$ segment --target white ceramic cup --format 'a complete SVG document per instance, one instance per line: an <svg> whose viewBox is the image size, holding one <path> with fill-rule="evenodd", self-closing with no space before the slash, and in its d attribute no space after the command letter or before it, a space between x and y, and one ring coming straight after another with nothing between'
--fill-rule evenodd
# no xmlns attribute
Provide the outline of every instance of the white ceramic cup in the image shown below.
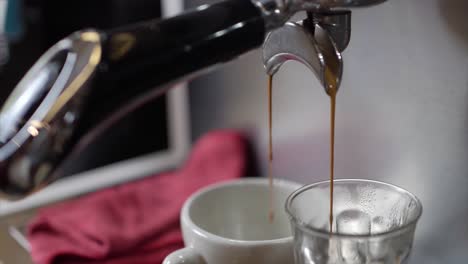
<svg viewBox="0 0 468 264"><path fill-rule="evenodd" d="M269 190L268 178L245 178L237 180L215 184L202 189L191 196L185 203L181 212L181 222L183 237L186 248L175 251L166 257L163 264L278 264L293 263L293 251L291 230L289 219L284 210L285 202L290 193L302 186L296 183L275 179L274 186L273 200L275 216L273 223L268 221L269 207Z"/></svg>

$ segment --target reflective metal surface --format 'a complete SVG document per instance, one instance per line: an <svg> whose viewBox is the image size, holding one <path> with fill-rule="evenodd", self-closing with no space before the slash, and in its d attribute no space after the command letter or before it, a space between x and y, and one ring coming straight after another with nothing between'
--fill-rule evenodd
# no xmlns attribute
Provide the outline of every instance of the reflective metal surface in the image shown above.
<svg viewBox="0 0 468 264"><path fill-rule="evenodd" d="M91 30L77 33L61 41L45 53L17 86L0 110L0 185L10 187L4 191L13 193L23 190L29 190L33 186L40 186L51 180L50 170L61 160L63 152L67 149L67 142L75 125L76 117L80 114L87 91L87 85L94 73L101 56L100 36Z"/></svg>
<svg viewBox="0 0 468 264"><path fill-rule="evenodd" d="M349 11L336 10L338 9L347 8L366 7L375 5L387 1L385 0L287 0L283 1L279 0L251 0L262 11L267 30L271 30L282 26L291 16L300 11L323 12L331 14L330 9L334 13L339 14L339 16L330 16L326 22L324 23L338 28L349 28L350 20L350 16L342 16L343 12L349 13ZM331 27L328 28L331 32L337 29L331 30Z"/></svg>
<svg viewBox="0 0 468 264"><path fill-rule="evenodd" d="M308 18L297 23L288 22L284 26L269 33L266 38L263 47L263 62L268 75L274 75L282 65L287 61L294 60L303 64L311 70L319 80L327 93L332 81L334 86L340 87L343 70L343 63L341 53L348 45L350 40L351 24L351 11L320 11L314 12L310 11L307 13ZM336 79L331 81L330 76ZM327 77L326 73L331 75Z"/></svg>
<svg viewBox="0 0 468 264"><path fill-rule="evenodd" d="M329 34L333 40L339 52L343 52L349 44L351 36L351 11L347 10L341 10L339 11L311 12L308 13L309 20L320 24Z"/></svg>
<svg viewBox="0 0 468 264"><path fill-rule="evenodd" d="M285 26L270 33L267 37L263 46L263 60L266 70L269 75L275 74L284 63L290 60L294 60L303 64L311 70L320 81L326 92L329 86L325 77L325 68L329 67L337 78L336 82L339 86L342 74L342 60L340 52L336 49L333 41L325 30L319 25L314 25L315 29L315 34L310 33L310 31L300 24L288 22Z"/></svg>
<svg viewBox="0 0 468 264"><path fill-rule="evenodd" d="M385 2L387 0L286 0L287 6L291 9L296 10L300 9L301 10L315 10L320 9L339 8L343 8L364 7L371 6Z"/></svg>

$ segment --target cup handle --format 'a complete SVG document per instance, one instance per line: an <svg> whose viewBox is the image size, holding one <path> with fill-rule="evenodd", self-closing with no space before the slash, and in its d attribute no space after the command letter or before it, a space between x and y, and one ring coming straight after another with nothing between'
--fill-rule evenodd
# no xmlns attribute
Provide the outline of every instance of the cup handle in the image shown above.
<svg viewBox="0 0 468 264"><path fill-rule="evenodd" d="M164 259L163 264L207 264L203 257L199 254L192 248L186 247L187 248L180 249L170 254Z"/></svg>

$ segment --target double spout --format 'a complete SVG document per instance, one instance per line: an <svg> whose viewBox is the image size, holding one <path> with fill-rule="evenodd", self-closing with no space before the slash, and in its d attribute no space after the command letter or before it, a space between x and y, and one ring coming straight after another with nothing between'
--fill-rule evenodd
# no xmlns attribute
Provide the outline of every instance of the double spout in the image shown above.
<svg viewBox="0 0 468 264"><path fill-rule="evenodd" d="M73 158L84 146L103 133L115 122L140 106L166 92L173 84L198 74L204 69L232 60L244 53L263 45L263 58L268 74L274 74L283 63L289 60L299 60L314 72L326 91L333 82L338 87L340 83L343 69L341 53L349 42L350 30L350 12L343 9L381 3L386 0L227 0L215 4L200 7L172 18L144 22L108 31L89 29L73 33L49 49L37 62L19 83L0 109L0 192L7 198L14 199L21 198L64 176L62 165L65 160ZM308 19L294 23L286 22L298 11L308 11Z"/></svg>
<svg viewBox="0 0 468 264"><path fill-rule="evenodd" d="M345 11L331 12L308 12L308 18L299 22L287 22L284 26L269 33L263 45L263 61L268 75L274 75L284 63L291 60L300 62L310 69L318 79L327 93L330 87L336 87L338 90L341 83L343 68L343 62L341 53L347 46L350 40L351 24L351 11Z"/></svg>

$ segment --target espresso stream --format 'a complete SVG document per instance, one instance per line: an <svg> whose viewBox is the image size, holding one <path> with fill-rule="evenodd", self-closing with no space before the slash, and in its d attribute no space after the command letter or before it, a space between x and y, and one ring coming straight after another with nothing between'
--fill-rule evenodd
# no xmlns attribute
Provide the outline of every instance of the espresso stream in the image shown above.
<svg viewBox="0 0 468 264"><path fill-rule="evenodd" d="M325 80L328 85L327 92L330 98L330 162L329 166L330 188L329 221L329 234L332 235L333 231L333 209L334 201L333 203L334 193L334 165L335 127L336 99L338 89L336 77L330 70L329 68L325 68ZM268 167L269 189L269 220L271 224L274 220L273 181L272 169L273 155L272 122L272 97L273 75L268 75L268 158L269 162ZM396 264L401 264L400 256L396 256Z"/></svg>
<svg viewBox="0 0 468 264"><path fill-rule="evenodd" d="M336 104L337 84L335 75L327 67L325 70L325 78L328 85L327 92L330 98L330 168L330 195L329 218L329 229L330 235L333 231L333 208L334 180L334 156L335 134L335 114ZM272 97L273 75L268 75L268 161L269 197L269 215L268 217L271 224L274 220L273 187L273 175L272 171L273 153L272 126Z"/></svg>
<svg viewBox="0 0 468 264"><path fill-rule="evenodd" d="M334 156L335 134L335 115L336 105L337 85L336 78L334 74L327 67L325 70L325 80L328 85L327 92L330 98L330 171L329 169L330 175L330 190L329 223L329 229L330 235L333 231L333 209L334 187Z"/></svg>
<svg viewBox="0 0 468 264"><path fill-rule="evenodd" d="M268 78L268 134L269 141L268 146L268 158L269 162L268 167L269 189L269 220L271 224L274 220L274 215L273 192L273 177L272 173L273 151L272 128L272 91L273 79L273 75L269 75Z"/></svg>

